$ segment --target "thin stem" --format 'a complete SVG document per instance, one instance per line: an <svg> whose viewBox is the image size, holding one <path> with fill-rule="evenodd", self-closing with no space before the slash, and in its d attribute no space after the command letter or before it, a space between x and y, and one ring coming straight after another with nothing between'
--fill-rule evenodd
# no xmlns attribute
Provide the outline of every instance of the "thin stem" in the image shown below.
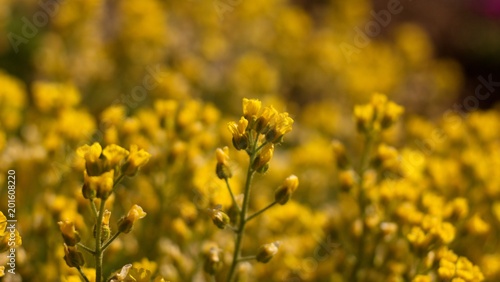
<svg viewBox="0 0 500 282"><path fill-rule="evenodd" d="M364 173L367 169L369 157L370 156L373 143L373 136L371 132L367 132L365 136L365 144L362 155L361 161L358 169L359 181L358 186L359 184L358 204L360 211L361 220L362 224L361 234L357 252L356 261L351 277L351 281L357 281L357 274L363 262L363 254L365 246L366 237L365 222L366 216L365 212L366 206L366 197L364 189Z"/></svg>
<svg viewBox="0 0 500 282"><path fill-rule="evenodd" d="M273 202L264 208L257 212L256 212L247 218L246 221L247 222L261 214L267 210L272 207L276 204L278 203L275 201Z"/></svg>
<svg viewBox="0 0 500 282"><path fill-rule="evenodd" d="M123 174L120 174L116 180L114 182L113 187L113 191L114 189L125 176L125 174L121 173Z"/></svg>
<svg viewBox="0 0 500 282"><path fill-rule="evenodd" d="M233 260L228 274L227 282L232 282L234 274L238 263L238 259L240 254L242 240L244 233L246 221L246 216L248 209L252 179L255 172L252 168L252 164L255 158L256 152L255 154L256 141L253 145L252 155L250 155L250 159L247 172L247 176L245 186L243 204L240 214L240 222L237 234L233 256Z"/></svg>
<svg viewBox="0 0 500 282"><path fill-rule="evenodd" d="M118 232L117 232L109 239L102 245L102 252L104 252L109 246L121 233L119 230Z"/></svg>
<svg viewBox="0 0 500 282"><path fill-rule="evenodd" d="M237 203L236 199L234 195L230 186L228 178L225 178L226 185L230 194L230 195L232 199L233 205L237 208L238 212L241 212L241 209Z"/></svg>
<svg viewBox="0 0 500 282"><path fill-rule="evenodd" d="M77 269L85 282L89 282L89 280L86 276L81 269L80 265L79 267L78 265Z"/></svg>
<svg viewBox="0 0 500 282"><path fill-rule="evenodd" d="M81 243L77 243L77 245L86 251L93 255L95 254L95 251L93 250Z"/></svg>
<svg viewBox="0 0 500 282"><path fill-rule="evenodd" d="M96 274L96 282L101 282L102 280L102 263L103 255L101 241L101 237L102 223L104 212L105 204L105 200L101 198L101 202L98 216L96 224L96 242L95 252Z"/></svg>
<svg viewBox="0 0 500 282"><path fill-rule="evenodd" d="M89 200L91 204L91 209L95 218L99 217L98 216L98 212L95 204L94 199L89 199Z"/></svg>
<svg viewBox="0 0 500 282"><path fill-rule="evenodd" d="M254 255L252 256L240 257L238 260L238 262L240 262L252 260L256 259L256 256Z"/></svg>

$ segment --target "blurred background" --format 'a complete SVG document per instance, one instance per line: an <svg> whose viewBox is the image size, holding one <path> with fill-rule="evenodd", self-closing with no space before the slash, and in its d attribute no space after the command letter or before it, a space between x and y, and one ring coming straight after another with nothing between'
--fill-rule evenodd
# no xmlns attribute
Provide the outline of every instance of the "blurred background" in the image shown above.
<svg viewBox="0 0 500 282"><path fill-rule="evenodd" d="M434 112L474 92L478 76L491 74L494 81L499 74L499 4L496 0L461 1L372 1L358 0L347 3L340 1L289 1L279 0L256 2L214 0L210 1L195 0L179 3L157 0L125 1L1 0L0 25L4 35L0 40L0 66L4 72L19 79L26 87L28 102L33 103L31 82L38 80L73 83L93 113L97 113L122 95L130 96L135 86L140 85L149 68L157 68L164 77L140 104L148 103L152 97L179 98L188 95L223 104L232 104L243 96L278 96L301 105L325 99L358 101L369 92L376 91L387 93L417 112ZM388 20L378 21L373 15L388 12L388 4L396 5ZM491 107L499 95L494 95L481 103L481 107ZM368 43L355 44L360 29ZM365 32L374 20L373 32Z"/></svg>

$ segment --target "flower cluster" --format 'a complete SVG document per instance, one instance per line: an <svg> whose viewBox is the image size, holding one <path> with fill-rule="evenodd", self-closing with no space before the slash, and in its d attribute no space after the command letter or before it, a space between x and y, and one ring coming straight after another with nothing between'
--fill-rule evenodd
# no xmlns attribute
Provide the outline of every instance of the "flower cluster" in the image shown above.
<svg viewBox="0 0 500 282"><path fill-rule="evenodd" d="M127 234L131 231L136 221L147 215L140 206L134 205L127 214L118 220L116 233L111 236L110 220L111 212L106 209L105 203L110 197L117 184L126 176L135 176L140 168L148 162L151 156L148 152L133 145L127 150L115 144L108 145L103 149L99 142L94 144L81 146L77 150L77 154L80 158L78 162L84 173L84 183L81 191L83 198L88 200L92 209L95 221L93 229L93 236L95 240L95 247L91 248L81 243L81 235L76 231L74 222L66 220L58 222L64 242L64 259L67 266L77 268L85 282L90 280L82 270L85 261L83 254L78 250L78 246L95 257L95 282L103 281L103 253L121 233ZM128 271L123 276L119 281L123 281L127 275ZM98 210L96 206L97 198L100 202Z"/></svg>

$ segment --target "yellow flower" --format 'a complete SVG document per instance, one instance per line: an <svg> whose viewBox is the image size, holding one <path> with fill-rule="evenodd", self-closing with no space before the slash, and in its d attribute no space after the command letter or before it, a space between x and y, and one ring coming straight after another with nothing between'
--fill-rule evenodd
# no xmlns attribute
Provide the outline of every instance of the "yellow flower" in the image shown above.
<svg viewBox="0 0 500 282"><path fill-rule="evenodd" d="M244 98L243 101L243 116L249 121L256 119L261 107L261 101L256 99L250 99Z"/></svg>
<svg viewBox="0 0 500 282"><path fill-rule="evenodd" d="M268 143L262 148L260 152L255 159L252 164L252 169L259 172L263 173L267 171L269 161L272 159L274 151L274 146L272 143Z"/></svg>
<svg viewBox="0 0 500 282"><path fill-rule="evenodd" d="M82 192L83 196L87 199L91 199L95 197L101 198L103 199L107 199L113 188L114 184L114 169L104 173L98 176L89 176L85 170L84 175L84 185L82 188Z"/></svg>
<svg viewBox="0 0 500 282"><path fill-rule="evenodd" d="M290 176L286 178L282 185L275 191L275 202L279 203L279 204L283 205L287 203L291 197L292 193L298 188L299 182L298 177L294 175L290 175Z"/></svg>
<svg viewBox="0 0 500 282"><path fill-rule="evenodd" d="M385 106L385 109L383 113L381 121L381 125L383 129L389 127L396 122L403 113L404 112L404 108L394 103L389 101Z"/></svg>
<svg viewBox="0 0 500 282"><path fill-rule="evenodd" d="M118 222L118 230L121 232L125 233L129 233L132 229L134 224L138 219L143 219L146 215L146 214L140 206L136 205L134 205L129 211L127 215L121 218Z"/></svg>
<svg viewBox="0 0 500 282"><path fill-rule="evenodd" d="M66 220L64 221L59 221L58 224L64 240L65 244L69 246L75 246L79 241L80 243L80 236L78 232L76 231L74 223Z"/></svg>
<svg viewBox="0 0 500 282"><path fill-rule="evenodd" d="M216 173L219 178L220 179L232 178L232 173L229 167L228 166L229 155L228 154L228 148L227 146L223 148L217 148L216 151L216 157L217 161L216 168Z"/></svg>
<svg viewBox="0 0 500 282"><path fill-rule="evenodd" d="M287 112L283 112L285 113L280 113L276 116L272 122L271 129L266 134L266 140L269 142L277 143L282 141L282 137L287 133L291 131L294 121L289 115Z"/></svg>
<svg viewBox="0 0 500 282"><path fill-rule="evenodd" d="M138 151L138 146L136 145L131 145L130 148L130 152L126 161L122 168L122 172L126 175L129 176L133 176L137 173L139 169L145 165L149 160L151 156L149 153L142 149Z"/></svg>
<svg viewBox="0 0 500 282"><path fill-rule="evenodd" d="M120 165L123 160L129 155L129 151L117 145L113 144L112 144L105 147L102 153L106 159L107 160L107 164L106 164L108 169L113 169L118 165Z"/></svg>
<svg viewBox="0 0 500 282"><path fill-rule="evenodd" d="M77 155L85 159L85 164L87 172L90 176L95 176L100 174L101 172L102 166L99 160L100 157L102 152L102 148L100 144L96 142L90 146L86 144L86 145L82 146L77 149Z"/></svg>
<svg viewBox="0 0 500 282"><path fill-rule="evenodd" d="M471 218L469 219L466 225L467 230L472 234L478 235L482 235L488 233L490 229L490 225L482 219L479 215L480 214L476 214Z"/></svg>
<svg viewBox="0 0 500 282"><path fill-rule="evenodd" d="M370 130L374 119L374 109L371 105L367 104L369 105L356 105L354 109L354 115L356 122L357 127L360 132L366 132Z"/></svg>
<svg viewBox="0 0 500 282"><path fill-rule="evenodd" d="M229 122L228 124L228 128L232 135L233 135L232 140L233 146L238 150L243 150L247 148L248 146L248 137L246 131L248 124L248 120L242 117L241 117L238 123L234 122Z"/></svg>
<svg viewBox="0 0 500 282"><path fill-rule="evenodd" d="M255 124L255 129L257 132L265 134L269 131L269 124L278 113L276 109L272 106L268 106L263 109L263 111L257 119L256 123Z"/></svg>

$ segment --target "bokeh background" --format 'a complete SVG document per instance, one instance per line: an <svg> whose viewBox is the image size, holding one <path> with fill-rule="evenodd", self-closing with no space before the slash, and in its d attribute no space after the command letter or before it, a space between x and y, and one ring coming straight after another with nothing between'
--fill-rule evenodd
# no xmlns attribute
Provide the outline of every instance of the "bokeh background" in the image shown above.
<svg viewBox="0 0 500 282"><path fill-rule="evenodd" d="M493 0L386 1L284 0L197 0L181 1L135 0L0 0L0 135L1 211L6 211L6 171L16 169L19 228L23 240L18 262L18 274L7 281L72 281L76 274L64 264L57 221L68 218L75 221L83 236L92 234L88 206L79 194L83 177L75 165L75 149L95 141L104 145L115 143L124 147L136 144L153 154L150 162L136 178L126 180L114 199L113 214L115 221L136 202L149 214L132 235L123 236L108 254L107 273L118 269L126 263L141 262L170 281L208 281L202 270L204 252L211 243L230 251L232 234L214 229L205 210L220 203L227 209L231 202L222 183L214 175L214 148L232 145L226 123L241 116L241 101L244 97L261 99L266 104L288 112L295 119L294 130L277 150L270 172L255 182L259 189L252 204L255 210L266 205L274 190L290 172L298 175L302 184L290 204L272 210L259 222L249 226L250 241L243 250L251 250L268 241L284 240L280 255L268 265L254 265L249 281L322 281L348 281L349 243L355 244L355 234L344 234L356 220L356 210L347 212L341 192L330 141L341 140L356 163L362 147L352 114L354 105L367 103L374 92L383 93L406 109L403 120L380 139L404 154L414 153L426 160L418 166L418 176L408 177L402 185L417 187L414 197L396 196L398 203L410 202L419 210L452 222L456 226L455 252L480 266L488 282L500 280L500 246L496 243L500 229L500 188L498 170L500 120L498 104L500 89L500 2ZM404 254L392 260L389 254L370 281L383 281L394 276L409 282L416 274L410 265L404 267ZM468 199L468 211L459 223L437 212L458 198ZM234 151L234 189L240 190L246 159ZM488 98L474 98L482 79L491 81ZM460 117L460 128L450 127L445 118L447 112ZM480 232L466 224L479 218L488 227ZM323 245L333 246L321 260L314 252ZM379 221L398 221L397 216L387 211ZM401 226L401 239L409 231Z"/></svg>

